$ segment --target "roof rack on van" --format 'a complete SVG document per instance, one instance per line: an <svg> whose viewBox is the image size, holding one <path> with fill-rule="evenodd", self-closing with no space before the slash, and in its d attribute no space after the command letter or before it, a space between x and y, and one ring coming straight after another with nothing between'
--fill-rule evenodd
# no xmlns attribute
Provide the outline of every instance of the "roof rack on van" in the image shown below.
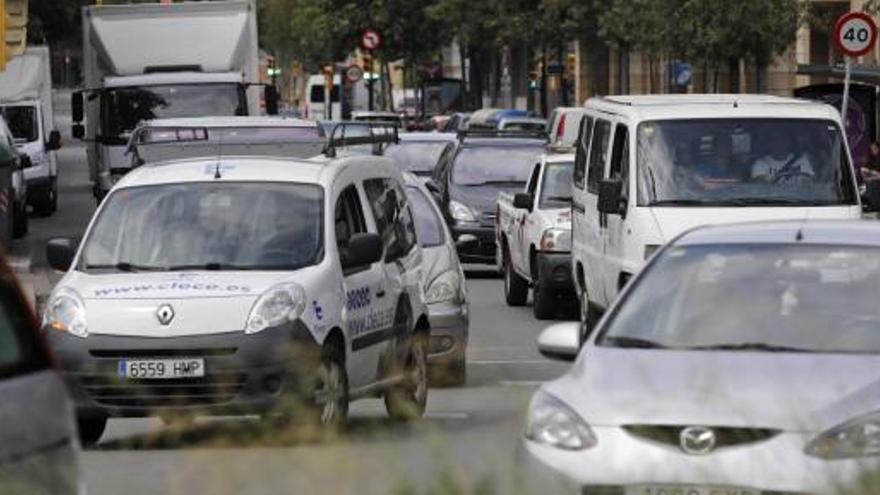
<svg viewBox="0 0 880 495"><path fill-rule="evenodd" d="M344 122L335 122L323 153L330 158L337 157L337 148L358 145L373 145L373 155L382 155L383 144L399 144L398 125L386 122L356 121L358 122L348 121ZM360 129L360 132L352 132L351 129ZM364 133L366 128L366 136Z"/></svg>
<svg viewBox="0 0 880 495"><path fill-rule="evenodd" d="M464 142L467 138L522 138L545 139L549 138L545 130L504 130L484 128L470 128L458 131L457 135L460 142Z"/></svg>

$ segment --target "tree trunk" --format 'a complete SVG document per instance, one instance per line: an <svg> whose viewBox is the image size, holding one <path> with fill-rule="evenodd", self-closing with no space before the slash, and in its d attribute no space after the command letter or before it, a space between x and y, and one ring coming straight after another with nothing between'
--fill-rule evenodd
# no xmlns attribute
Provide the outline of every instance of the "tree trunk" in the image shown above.
<svg viewBox="0 0 880 495"><path fill-rule="evenodd" d="M541 72L540 79L541 77L540 94L540 115L547 116L547 110L548 99L547 90L548 79L547 74L547 57L546 48L542 48L541 57Z"/></svg>
<svg viewBox="0 0 880 495"><path fill-rule="evenodd" d="M385 84L383 86L383 96L385 99L385 104L384 106L386 110L394 111L393 91L390 70L390 61L382 61L382 68L384 75Z"/></svg>

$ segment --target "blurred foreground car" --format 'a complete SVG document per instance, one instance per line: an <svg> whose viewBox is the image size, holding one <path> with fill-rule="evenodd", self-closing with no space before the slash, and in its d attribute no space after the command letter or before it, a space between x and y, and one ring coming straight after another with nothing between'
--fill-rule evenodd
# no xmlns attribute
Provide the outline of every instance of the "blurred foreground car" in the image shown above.
<svg viewBox="0 0 880 495"><path fill-rule="evenodd" d="M85 493L79 475L79 449L73 407L62 380L52 366L48 348L39 333L37 323L11 272L0 261L0 370L0 493L43 494L70 494Z"/></svg>
<svg viewBox="0 0 880 495"><path fill-rule="evenodd" d="M784 222L719 226L690 231L660 250L617 300L580 352L569 373L541 388L532 399L520 455L531 474L551 480L543 493L555 489L582 494L772 494L838 493L864 475L880 469L880 352L880 227L876 223L839 221L826 223ZM578 351L578 324L557 324L546 329L538 340L543 355L571 359ZM875 486L852 493L877 493Z"/></svg>
<svg viewBox="0 0 880 495"><path fill-rule="evenodd" d="M465 235L456 241L445 224L441 212L428 191L414 174L405 174L406 194L412 207L418 240L422 250L423 283L431 331L429 342L429 371L434 382L462 386L466 381L466 351L469 329L469 314L465 276L458 258L456 247L477 241L476 237Z"/></svg>

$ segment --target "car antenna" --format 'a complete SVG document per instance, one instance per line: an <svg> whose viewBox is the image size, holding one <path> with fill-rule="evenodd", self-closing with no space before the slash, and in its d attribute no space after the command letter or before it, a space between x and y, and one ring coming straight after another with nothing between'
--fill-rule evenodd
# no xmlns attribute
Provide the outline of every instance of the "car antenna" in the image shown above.
<svg viewBox="0 0 880 495"><path fill-rule="evenodd" d="M218 154L217 161L215 166L214 177L215 180L222 178L221 171L222 147L222 130L218 135Z"/></svg>

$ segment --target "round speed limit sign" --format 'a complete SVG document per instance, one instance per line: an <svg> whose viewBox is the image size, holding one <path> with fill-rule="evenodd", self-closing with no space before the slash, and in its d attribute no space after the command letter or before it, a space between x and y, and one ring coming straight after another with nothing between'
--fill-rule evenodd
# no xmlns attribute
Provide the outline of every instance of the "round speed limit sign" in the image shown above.
<svg viewBox="0 0 880 495"><path fill-rule="evenodd" d="M850 57L856 57L861 56L869 52L875 46L877 39L877 27L872 17L866 13L860 12L850 12L840 17L835 25L834 34L834 42L841 52Z"/></svg>

